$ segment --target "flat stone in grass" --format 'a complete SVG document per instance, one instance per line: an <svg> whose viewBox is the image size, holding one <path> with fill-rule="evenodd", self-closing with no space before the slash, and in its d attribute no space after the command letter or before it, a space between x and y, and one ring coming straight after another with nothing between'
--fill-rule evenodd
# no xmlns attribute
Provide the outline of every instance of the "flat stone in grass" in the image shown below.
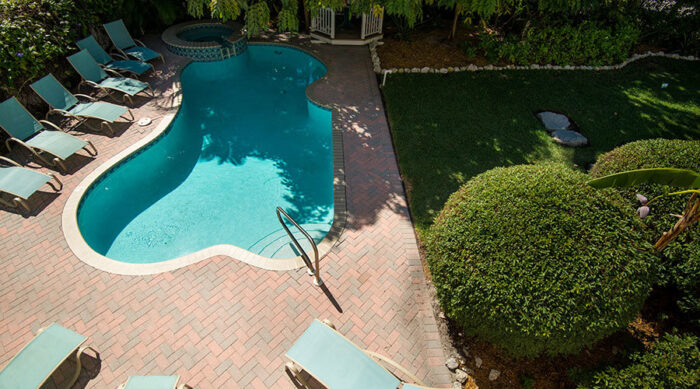
<svg viewBox="0 0 700 389"><path fill-rule="evenodd" d="M558 143L564 146L573 147L580 147L588 145L588 139L579 133L574 131L568 130L556 130L551 134L553 139Z"/></svg>
<svg viewBox="0 0 700 389"><path fill-rule="evenodd" d="M571 127L571 123L569 119L566 115L548 111L545 111L535 114L549 132L557 130L569 130Z"/></svg>

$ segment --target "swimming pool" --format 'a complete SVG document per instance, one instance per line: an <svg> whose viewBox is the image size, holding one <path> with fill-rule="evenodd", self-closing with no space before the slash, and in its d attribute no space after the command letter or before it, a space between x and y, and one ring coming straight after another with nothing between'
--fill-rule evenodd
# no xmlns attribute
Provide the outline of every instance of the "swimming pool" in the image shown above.
<svg viewBox="0 0 700 389"><path fill-rule="evenodd" d="M245 53L222 61L190 63L181 73L183 100L178 114L161 136L104 173L85 190L78 205L77 224L82 237L92 250L108 258L127 263L154 263L180 257L208 247L223 244L233 245L268 258L287 258L297 256L276 217L275 208L280 205L319 242L331 230L334 214L332 130L331 112L310 102L305 95L306 87L326 73L326 67L315 58L297 49L270 45L251 45Z"/></svg>

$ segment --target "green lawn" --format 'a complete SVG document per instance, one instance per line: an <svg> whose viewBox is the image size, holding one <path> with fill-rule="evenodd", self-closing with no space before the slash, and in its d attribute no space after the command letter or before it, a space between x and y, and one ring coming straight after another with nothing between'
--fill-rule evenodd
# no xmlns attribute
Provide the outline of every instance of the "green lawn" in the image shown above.
<svg viewBox="0 0 700 389"><path fill-rule="evenodd" d="M423 235L449 196L471 177L494 167L550 160L567 162L585 168L600 154L633 140L653 138L700 138L700 63L659 59L653 59L635 63L620 71L548 71L464 72L445 75L435 74L404 74L390 75L384 88L384 95L401 171L407 187L410 206L419 235ZM534 115L537 110L549 109L566 113L574 120L592 145L582 148L565 148L554 143ZM661 87L664 82L669 84L667 88Z"/></svg>

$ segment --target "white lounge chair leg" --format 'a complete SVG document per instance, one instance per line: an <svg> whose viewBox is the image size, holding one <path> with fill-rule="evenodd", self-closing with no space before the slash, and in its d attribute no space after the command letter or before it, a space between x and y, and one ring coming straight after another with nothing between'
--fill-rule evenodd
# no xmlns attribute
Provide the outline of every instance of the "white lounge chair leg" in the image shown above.
<svg viewBox="0 0 700 389"><path fill-rule="evenodd" d="M24 209L27 213L31 212L31 210L28 204L25 200L18 197L16 197L13 199L15 206L15 207Z"/></svg>
<svg viewBox="0 0 700 389"><path fill-rule="evenodd" d="M336 328L334 324L328 319L324 319L322 322L326 325L334 330L336 330Z"/></svg>
<svg viewBox="0 0 700 389"><path fill-rule="evenodd" d="M79 377L81 370L81 361L80 357L87 349L91 350L95 354L95 358L99 360L99 353L93 348L88 346L84 346L79 348L76 354L76 370L73 377L70 382L70 384L66 387L67 389L72 388L75 383Z"/></svg>
<svg viewBox="0 0 700 389"><path fill-rule="evenodd" d="M48 183L52 188L55 192L57 192L61 191L63 187L63 183L52 173L47 174L58 184L58 187L55 185L50 181Z"/></svg>
<svg viewBox="0 0 700 389"><path fill-rule="evenodd" d="M110 123L104 122L104 120L101 124L101 128L104 132L105 128L107 129L106 131L110 136L114 136L114 131Z"/></svg>
<svg viewBox="0 0 700 389"><path fill-rule="evenodd" d="M57 157L53 159L53 163L54 165L59 167L63 173L67 173L67 169L64 163L60 158Z"/></svg>
<svg viewBox="0 0 700 389"><path fill-rule="evenodd" d="M84 149L92 156L96 156L98 153L97 149L91 141L84 139L83 140L88 144L82 149ZM93 150L93 152L90 152L90 150L88 148L89 145Z"/></svg>
<svg viewBox="0 0 700 389"><path fill-rule="evenodd" d="M285 364L285 370L286 370L305 388L310 389L310 386L308 384L301 375L301 373L299 369L295 366L293 362L289 362Z"/></svg>
<svg viewBox="0 0 700 389"><path fill-rule="evenodd" d="M79 377L81 370L81 362L80 357L82 354L82 348L80 348L77 353L76 356L76 370L73 377L72 378L69 382L69 383L66 387L67 389L72 388L75 383Z"/></svg>
<svg viewBox="0 0 700 389"><path fill-rule="evenodd" d="M133 113L130 108L127 108L127 113L131 116L130 120L129 118L125 118L123 114L121 117L130 122L134 121L135 119L135 117Z"/></svg>

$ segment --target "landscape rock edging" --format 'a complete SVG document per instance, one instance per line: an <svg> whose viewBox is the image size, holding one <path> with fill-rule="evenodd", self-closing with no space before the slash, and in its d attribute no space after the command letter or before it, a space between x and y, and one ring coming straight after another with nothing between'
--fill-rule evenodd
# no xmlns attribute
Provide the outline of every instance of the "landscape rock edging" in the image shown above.
<svg viewBox="0 0 700 389"><path fill-rule="evenodd" d="M642 54L634 54L623 62L615 65L594 66L582 65L578 66L566 65L547 65L535 64L523 66L518 65L496 66L491 64L483 66L477 66L473 64L457 67L429 68L431 67L395 68L385 69L381 67L381 62L376 50L378 43L373 41L369 46L374 73L385 75L397 73L439 73L443 74L455 72L472 71L491 71L514 70L586 70L593 71L616 70L621 69L633 62L649 57L663 57L681 60L692 61L698 61L700 58L693 56L684 56L677 54L669 54L662 52L654 52L648 51Z"/></svg>

